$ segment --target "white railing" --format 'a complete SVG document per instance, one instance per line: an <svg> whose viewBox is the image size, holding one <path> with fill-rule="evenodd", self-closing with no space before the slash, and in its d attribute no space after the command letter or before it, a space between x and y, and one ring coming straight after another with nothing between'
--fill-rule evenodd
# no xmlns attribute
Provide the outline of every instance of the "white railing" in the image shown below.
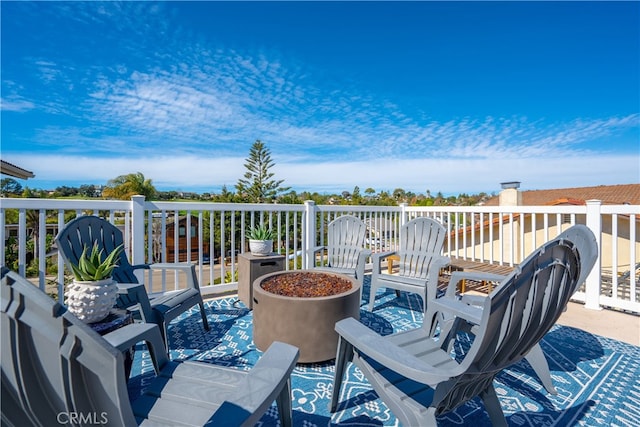
<svg viewBox="0 0 640 427"><path fill-rule="evenodd" d="M106 218L123 229L128 254L133 264L179 260L182 253L198 265L198 272L203 294L237 290L237 255L245 251L247 246L245 234L248 227L260 223L271 225L276 233L275 251L288 256L287 269L307 268L314 261L307 249L324 243L327 223L339 215L352 214L361 218L368 226L367 243L374 252L397 248L400 225L417 216L428 216L437 219L447 227L449 237L445 243L444 253L452 258L510 266L516 265L542 243L555 237L571 225L579 223L588 225L597 237L600 249L599 268L594 269L582 289L573 296L593 310L605 306L640 313L637 270L640 254L640 238L636 226L640 218L640 205L603 205L598 201L590 201L584 206L562 206L440 207L315 205L312 201L301 205L193 203L145 201L143 196L134 196L131 201L54 200L46 199L0 199L0 260L3 266L7 262L22 275L35 271L35 282L44 289L48 283L55 283L61 296L64 278L62 261L48 250L46 233L52 236L76 215L97 214ZM150 293L168 291L178 284L178 277L163 276L147 278ZM47 258L57 269L57 273L47 275ZM194 239L186 239L186 248L179 244L180 238L191 235L193 229ZM32 241L34 249L28 251Z"/></svg>

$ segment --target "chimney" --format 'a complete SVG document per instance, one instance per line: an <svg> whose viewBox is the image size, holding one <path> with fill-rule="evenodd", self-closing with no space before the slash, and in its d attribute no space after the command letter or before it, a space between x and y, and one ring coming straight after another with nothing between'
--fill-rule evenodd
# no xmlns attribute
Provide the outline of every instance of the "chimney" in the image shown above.
<svg viewBox="0 0 640 427"><path fill-rule="evenodd" d="M522 206L522 193L519 191L520 183L519 181L512 181L510 182L502 182L501 184L502 190L499 195L499 206Z"/></svg>

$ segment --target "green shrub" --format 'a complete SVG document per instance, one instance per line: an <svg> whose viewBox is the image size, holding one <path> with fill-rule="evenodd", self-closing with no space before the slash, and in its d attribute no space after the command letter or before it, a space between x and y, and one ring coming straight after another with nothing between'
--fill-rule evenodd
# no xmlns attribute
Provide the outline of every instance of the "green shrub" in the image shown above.
<svg viewBox="0 0 640 427"><path fill-rule="evenodd" d="M123 249L123 245L119 246L104 258L104 250L98 250L97 242L93 247L90 254L87 255L88 248L86 245L84 248L77 265L71 265L75 279L79 281L96 281L105 279L111 277L112 271L118 264L119 256Z"/></svg>
<svg viewBox="0 0 640 427"><path fill-rule="evenodd" d="M275 236L271 229L264 225L261 225L250 228L246 235L247 238L251 240L273 240Z"/></svg>

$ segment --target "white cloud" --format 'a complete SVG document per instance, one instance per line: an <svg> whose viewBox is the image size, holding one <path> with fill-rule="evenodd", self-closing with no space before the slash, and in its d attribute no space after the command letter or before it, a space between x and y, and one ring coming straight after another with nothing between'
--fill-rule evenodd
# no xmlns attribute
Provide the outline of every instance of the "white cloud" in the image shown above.
<svg viewBox="0 0 640 427"><path fill-rule="evenodd" d="M500 181L518 179L531 188L549 188L639 181L638 155L614 155L617 136L630 131L638 132L640 115L636 113L612 117L557 122L513 117L462 118L437 122L423 112L411 113L374 93L356 90L349 83L325 78L325 70L313 69L272 53L231 50L189 38L168 16L166 4L135 2L95 4L81 2L61 5L71 22L83 28L112 28L103 34L104 42L118 40L119 63L106 65L87 53L75 56L91 61L70 65L53 52L51 57L37 56L32 65L51 86L39 88L40 99L29 101L19 95L25 88L11 84L11 97L2 101L2 109L13 112L44 111L61 119L39 127L34 121L33 138L26 144L23 140L8 144L14 160L37 174L33 183L71 180L82 183L102 183L121 174L141 171L160 188L216 188L233 185L243 173L243 161L253 140L262 139L272 151L278 176L297 189L351 190L355 185L380 189L404 188L413 191L474 192L496 189ZM69 49L90 49L80 42ZM54 154L37 154L42 149Z"/></svg>
<svg viewBox="0 0 640 427"><path fill-rule="evenodd" d="M371 186L377 191L400 188L422 194L427 190L449 194L499 191L499 183L512 180L522 181L523 189L542 189L628 183L639 182L640 166L637 156L599 155L578 155L573 157L541 159L536 157L489 159L427 158L405 159L388 159L383 157L366 161L282 162L276 160L274 168L275 178L285 180L284 184L298 191L338 192L345 190L350 191L357 185L363 190ZM75 182L79 184L104 184L116 176L141 171L160 190L175 189L216 192L224 184L231 190L244 172L244 157L207 158L190 156L135 158L103 158L50 155L13 155L11 161L35 173L36 178L25 183L32 188L53 188L61 184L49 186L38 184L50 182Z"/></svg>
<svg viewBox="0 0 640 427"><path fill-rule="evenodd" d="M4 111L22 112L30 110L34 108L34 104L32 102L22 99L18 99L4 98L0 100L0 108Z"/></svg>
<svg viewBox="0 0 640 427"><path fill-rule="evenodd" d="M322 188L339 191L346 190L351 191L356 184L362 190L370 186L378 191L400 188L423 194L426 190L457 194L463 192L467 193L499 191L499 183L512 180L522 181L524 189L542 189L628 183L638 182L640 178L640 165L637 156L618 156L581 155L573 157L549 158L542 161L537 157L481 159L440 158L392 159L381 158L364 162L353 162L301 164L279 164L277 176L285 179L287 184L297 188L308 189Z"/></svg>

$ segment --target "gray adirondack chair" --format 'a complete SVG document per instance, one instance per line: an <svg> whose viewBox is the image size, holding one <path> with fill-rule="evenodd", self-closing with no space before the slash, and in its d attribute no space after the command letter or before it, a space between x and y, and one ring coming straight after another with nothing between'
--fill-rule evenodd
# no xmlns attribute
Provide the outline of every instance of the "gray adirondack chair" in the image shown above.
<svg viewBox="0 0 640 427"><path fill-rule="evenodd" d="M131 265L124 251L120 255L118 267L114 269L112 277L118 284L118 297L116 305L120 308L132 310L138 319L143 321L157 324L160 328L167 351L169 350L168 327L171 321L195 305L199 305L203 326L207 331L209 327L203 301L200 291L194 265L187 263L163 263ZM107 254L123 243L123 235L119 229L107 221L95 216L81 216L69 222L58 234L55 239L59 254L68 266L72 263L76 264L85 246L91 248L96 242L99 249L104 249ZM169 269L181 271L186 278L186 288L160 295L150 297L134 273L138 269L151 269L158 270Z"/></svg>
<svg viewBox="0 0 640 427"><path fill-rule="evenodd" d="M391 251L372 254L372 271L369 303L368 310L373 311L377 290L382 287L396 289L396 295L403 291L420 294L425 305L428 300L436 297L439 271L450 263L450 258L442 256L442 249L447 230L438 222L430 218L418 217L404 224L400 230L400 247L398 251ZM399 255L399 271L397 275L383 273L381 262L391 255Z"/></svg>
<svg viewBox="0 0 640 427"><path fill-rule="evenodd" d="M457 271L452 273L446 292L442 297L437 299L428 307L425 319L429 319L433 322L431 328L432 332L436 331L436 326L440 325L440 333L443 339L443 347L449 342L449 349L454 334L462 330L475 333L482 319L482 307L486 296L465 294L466 295L457 295L457 284L465 280L501 282L506 276L487 273ZM558 394L552 382L548 364L540 345L536 343L525 356L525 358L536 374L547 391L552 394ZM586 259L595 259L597 247L582 243L582 257ZM565 231L561 236L575 242L584 237L587 233L576 233L577 228ZM577 287L582 286L590 270L583 269L578 280ZM460 302L465 303L466 306L460 305ZM466 322L460 322L463 317Z"/></svg>
<svg viewBox="0 0 640 427"><path fill-rule="evenodd" d="M330 222L327 227L327 245L315 247L311 249L314 261L317 255L326 252L327 259L326 264L312 267L316 270L327 271L342 274L346 274L355 277L362 284L365 268L366 258L371 255L371 250L365 248L366 227L365 223L355 216L349 215L342 215Z"/></svg>
<svg viewBox="0 0 640 427"><path fill-rule="evenodd" d="M481 318L476 337L461 361L455 360L447 349L447 342L432 339L429 322L425 322L421 328L382 337L351 317L335 324L339 337L331 411L336 411L344 371L349 360L353 360L367 378L374 389L403 425L418 426L436 426L436 417L453 409L478 395L482 398L493 426L507 426L506 421L493 385L493 380L497 374L521 360L542 338L555 323L579 284L589 274L597 259L597 244L593 234L586 226L574 226L562 235L538 248L483 301ZM449 306L457 304L456 321L466 321L468 303L446 299ZM427 306L434 306L434 301L428 301Z"/></svg>
<svg viewBox="0 0 640 427"><path fill-rule="evenodd" d="M278 406L281 425L292 426L290 375L299 355L297 347L278 342L272 344L251 371L242 371L202 362L170 362L164 352L158 325L141 323L129 325L103 337L99 335L39 289L17 274L3 269L1 288L1 315L2 425L15 426L91 425L96 424L129 427L135 425L174 426L254 426L275 400ZM140 340L147 341L151 352L155 349L159 359L159 375L151 382L142 396L130 403L124 373L124 362L121 350Z"/></svg>

